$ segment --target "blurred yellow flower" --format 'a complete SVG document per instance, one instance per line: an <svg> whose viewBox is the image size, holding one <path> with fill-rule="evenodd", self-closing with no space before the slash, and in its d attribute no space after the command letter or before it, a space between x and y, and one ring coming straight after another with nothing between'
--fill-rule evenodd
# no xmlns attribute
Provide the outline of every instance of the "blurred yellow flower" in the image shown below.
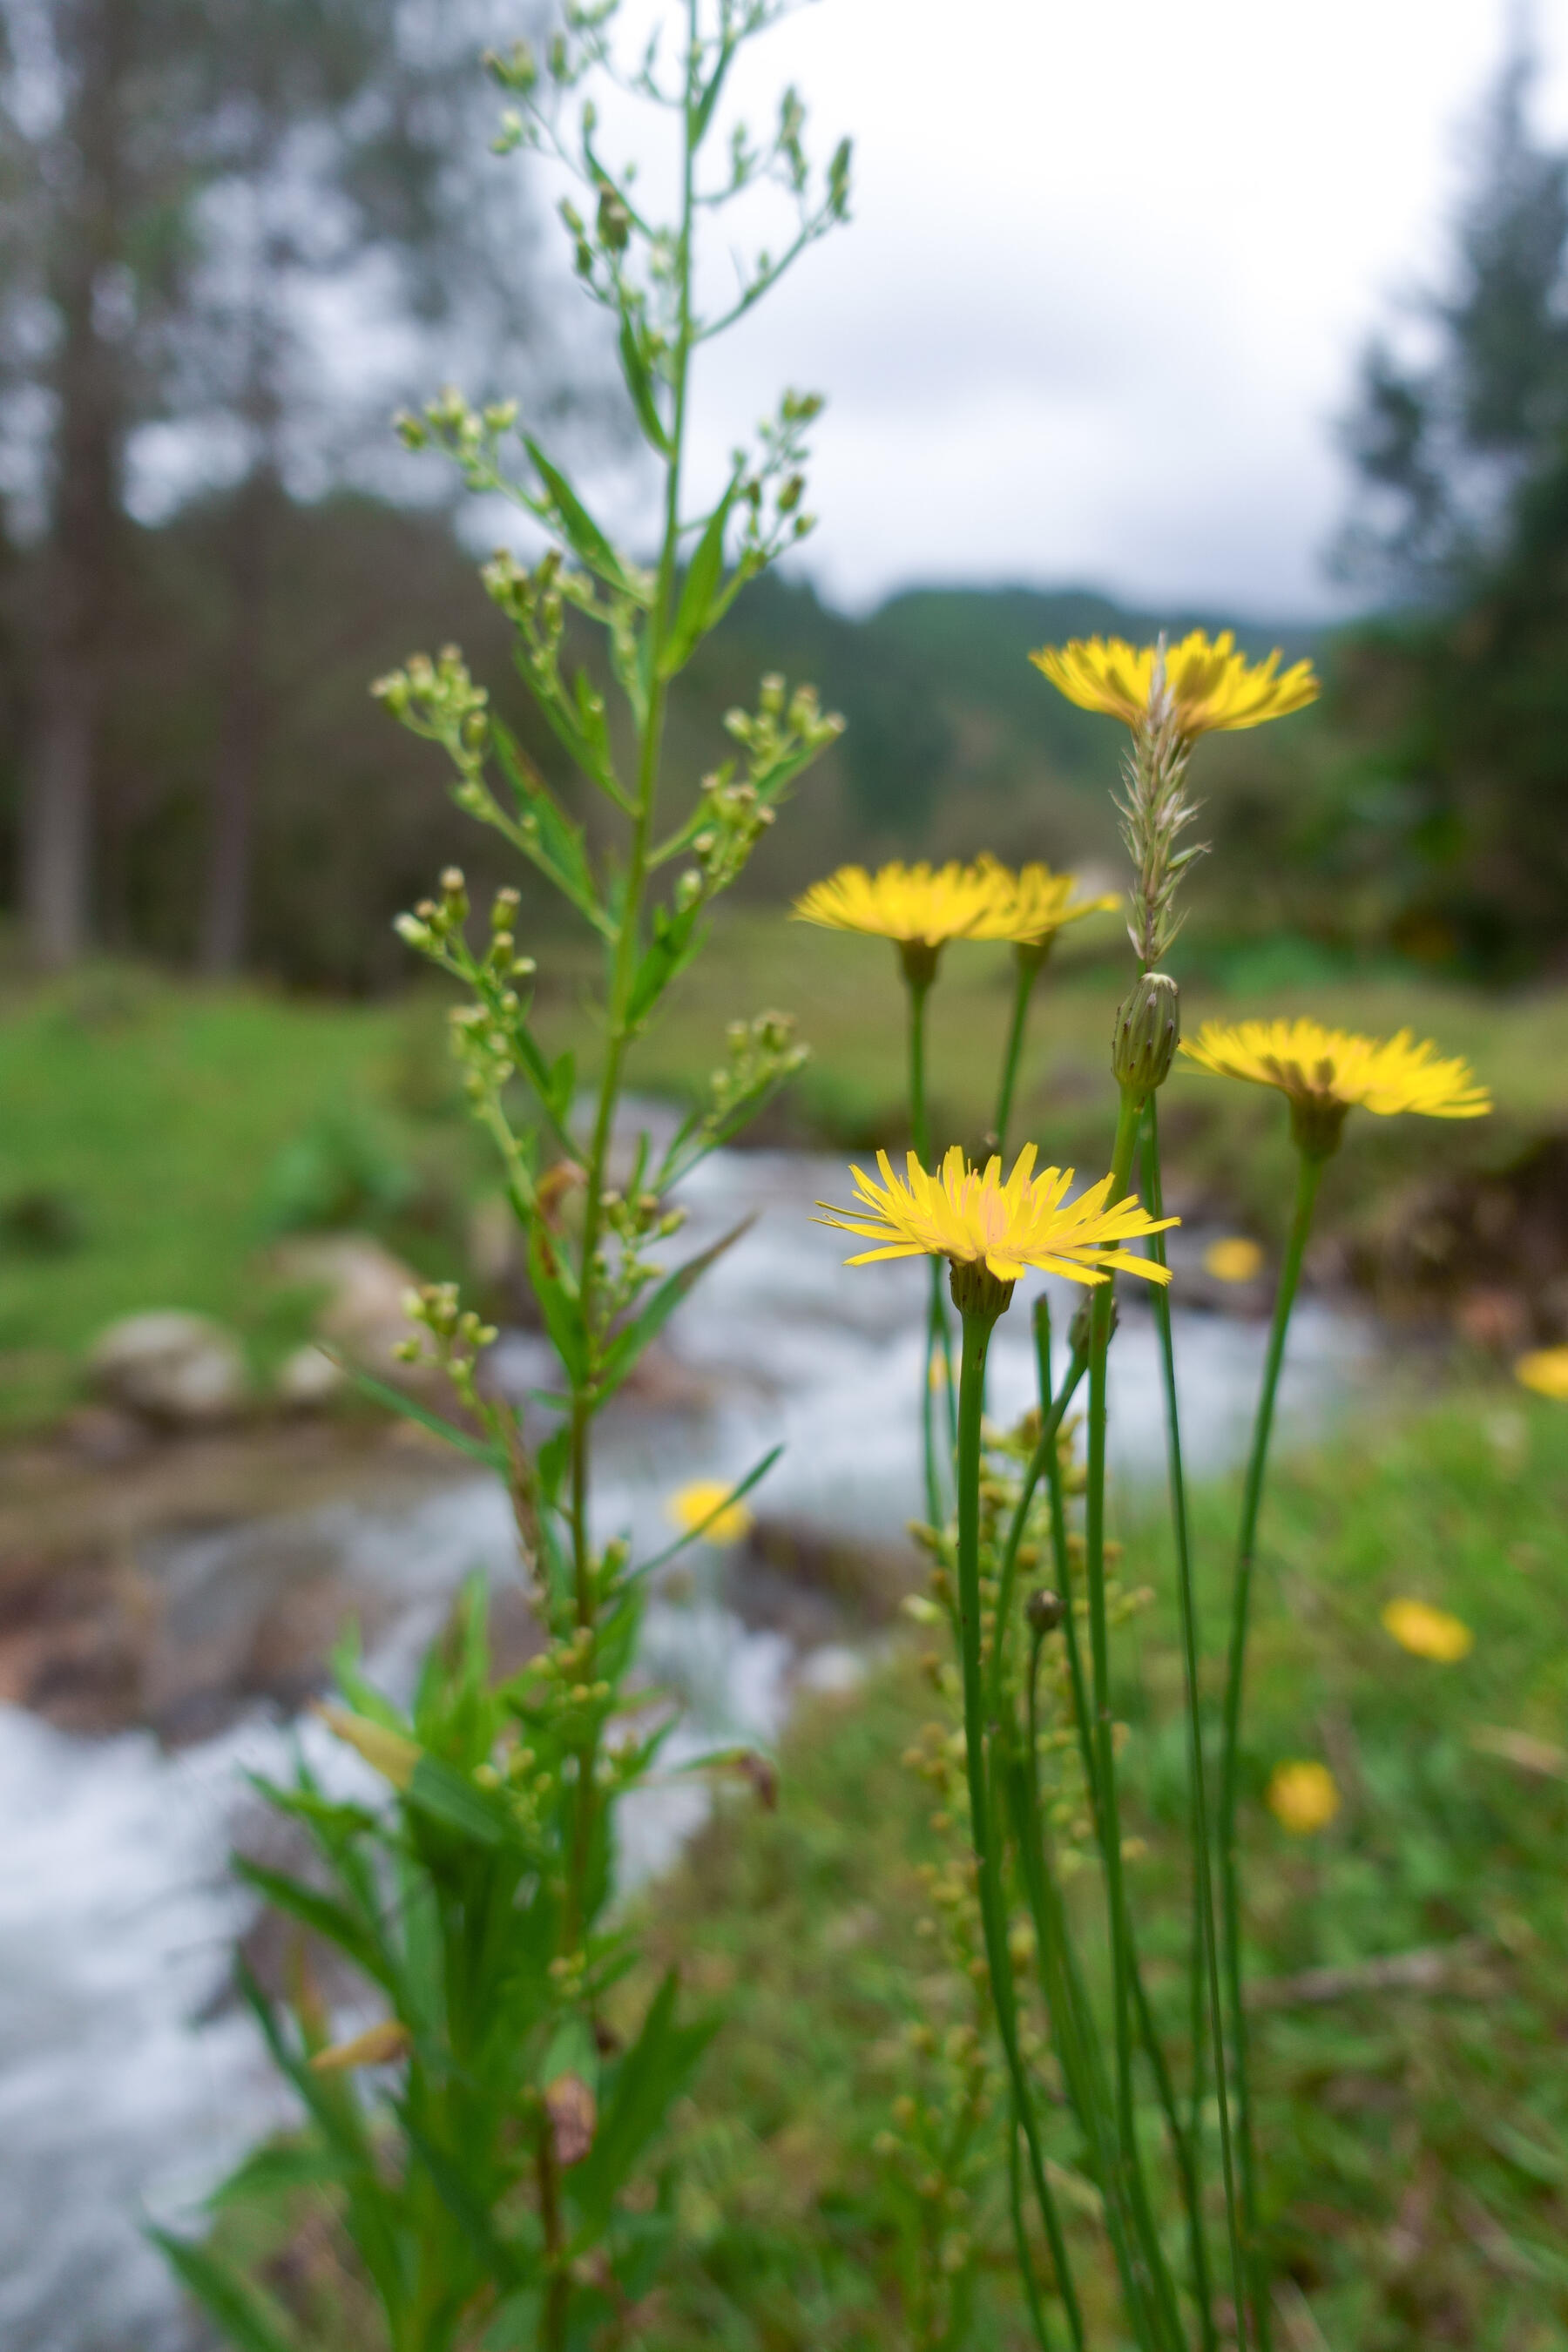
<svg viewBox="0 0 1568 2352"><path fill-rule="evenodd" d="M1296 1835L1310 1835L1331 1822L1341 1807L1341 1796L1333 1777L1325 1766L1314 1760L1292 1760L1279 1764L1271 1775L1265 1794L1266 1804L1284 1829Z"/></svg>
<svg viewBox="0 0 1568 2352"><path fill-rule="evenodd" d="M1264 1254L1258 1242L1244 1236L1231 1236L1215 1241L1205 1249L1202 1262L1205 1271L1217 1280L1229 1284L1244 1284L1254 1280L1263 1267Z"/></svg>
<svg viewBox="0 0 1568 2352"><path fill-rule="evenodd" d="M793 919L825 927L886 938L899 944L937 948L956 938L1006 936L980 930L982 924L1012 898L1014 878L993 859L964 866L952 860L944 866L888 864L873 874L854 864L813 885L794 903Z"/></svg>
<svg viewBox="0 0 1568 2352"><path fill-rule="evenodd" d="M1320 688L1310 661L1302 660L1280 674L1279 651L1256 665L1236 649L1233 633L1226 631L1212 640L1200 629L1163 652L1163 690L1179 735L1189 740L1207 732L1243 730L1294 712L1315 699ZM1096 637L1032 653L1028 657L1066 697L1079 707L1115 717L1135 730L1161 712L1152 709L1160 647L1136 648L1122 639Z"/></svg>
<svg viewBox="0 0 1568 2352"><path fill-rule="evenodd" d="M1297 1103L1325 1108L1365 1108L1379 1115L1412 1112L1453 1118L1484 1116L1492 1108L1489 1096L1463 1059L1435 1060L1432 1041L1415 1044L1408 1029L1385 1041L1326 1027L1311 1019L1204 1023L1195 1039L1182 1039L1179 1051L1203 1070L1276 1087Z"/></svg>
<svg viewBox="0 0 1568 2352"><path fill-rule="evenodd" d="M1542 1395L1559 1401L1568 1401L1568 1346L1530 1351L1517 1360L1514 1369L1516 1381Z"/></svg>
<svg viewBox="0 0 1568 2352"><path fill-rule="evenodd" d="M992 907L972 936L987 940L1004 940L1021 947L1043 947L1062 929L1090 915L1116 909L1121 903L1119 894L1104 894L1073 901L1079 884L1076 875L1054 872L1044 863L1031 863L1014 874L991 857L982 857L976 868L991 875L994 893Z"/></svg>
<svg viewBox="0 0 1568 2352"><path fill-rule="evenodd" d="M998 1157L990 1159L983 1171L970 1167L961 1146L950 1149L937 1175L927 1174L911 1150L907 1159L907 1180L894 1175L886 1152L878 1153L880 1185L855 1166L851 1171L861 1200L849 1211L816 1203L826 1213L816 1221L869 1239L881 1245L846 1261L852 1265L912 1255L945 1256L956 1264L984 1263L997 1281L1015 1282L1030 1265L1091 1286L1118 1268L1162 1284L1170 1280L1168 1270L1149 1258L1131 1254L1121 1244L1175 1224L1177 1218L1152 1221L1132 1195L1110 1204L1110 1175L1069 1202L1065 1197L1076 1171L1049 1167L1034 1178L1036 1147L1025 1145L1005 1183Z"/></svg>
<svg viewBox="0 0 1568 2352"><path fill-rule="evenodd" d="M691 1534L701 1528L703 1540L717 1545L729 1545L744 1539L754 1525L753 1514L739 1500L721 1509L731 1488L716 1481L700 1480L687 1484L669 1497L665 1507L671 1523ZM715 1512L710 1524L703 1526Z"/></svg>
<svg viewBox="0 0 1568 2352"><path fill-rule="evenodd" d="M1381 1622L1393 1638L1411 1654L1437 1663L1455 1663L1468 1655L1475 1644L1473 1631L1458 1617L1414 1598L1397 1598L1388 1602L1381 1612Z"/></svg>

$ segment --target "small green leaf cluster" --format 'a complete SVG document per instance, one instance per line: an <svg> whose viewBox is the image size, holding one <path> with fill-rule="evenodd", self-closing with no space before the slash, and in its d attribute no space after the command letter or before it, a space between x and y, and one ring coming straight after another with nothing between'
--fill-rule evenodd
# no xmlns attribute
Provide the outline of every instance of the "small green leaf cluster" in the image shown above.
<svg viewBox="0 0 1568 2352"><path fill-rule="evenodd" d="M343 1801L303 1759L292 1786L258 1781L262 1795L310 1843L313 1865L303 1875L242 1860L240 1874L276 1910L349 1964L381 2019L374 2032L340 2044L307 1972L287 2014L243 1971L242 1989L274 2059L304 2110L301 2130L246 2161L216 2195L219 2209L315 2189L331 2200L395 2345L448 2346L488 2326L491 2343L531 2343L573 2287L582 2325L601 2324L647 2289L672 2232L668 2184L627 2198L667 2105L684 2087L716 2021L677 2022L673 1979L664 1981L628 2042L603 2025L604 2006L636 1958L624 1933L573 1927L593 1911L611 1869L607 1834L584 1859L576 1852L574 1787L588 1723L603 1724L625 1665L627 1618L552 1645L520 1674L497 1682L491 1668L482 1591L468 1590L449 1638L429 1657L407 1716L364 1680L351 1649L336 1661L344 1706L325 1710L331 1727L376 1770L387 1790L381 1801ZM269 2298L206 2248L164 2241L188 2283L239 2344L278 2351L292 2338ZM607 1786L644 1773L668 1725L626 1730L598 1768ZM592 2284L575 2276L591 2250Z"/></svg>

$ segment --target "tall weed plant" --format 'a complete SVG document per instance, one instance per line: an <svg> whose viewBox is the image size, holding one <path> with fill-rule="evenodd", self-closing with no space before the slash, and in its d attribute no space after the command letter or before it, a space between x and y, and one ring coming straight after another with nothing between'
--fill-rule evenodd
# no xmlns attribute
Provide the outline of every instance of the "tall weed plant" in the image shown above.
<svg viewBox="0 0 1568 2352"><path fill-rule="evenodd" d="M787 392L709 505L690 506L690 412L707 347L752 310L849 208L848 143L818 172L806 158L804 106L791 89L761 134L723 110L738 57L787 12L787 0L691 0L628 55L617 0L574 0L542 57L525 41L485 61L504 101L496 150L534 155L573 187L559 207L579 286L609 320L632 415L659 479L658 541L651 564L614 546L576 488L512 404L477 410L454 388L399 424L407 446L445 454L472 492L512 505L543 551L531 562L503 551L483 568L484 589L511 624L517 668L600 815L592 832L537 770L454 648L413 659L374 688L390 715L447 752L460 809L500 835L600 941L602 1062L586 1087L571 1055L546 1056L530 1018L535 965L517 936L520 893L505 888L479 918L457 868L399 927L407 943L459 983L451 1030L472 1112L493 1142L565 1396L563 1412L538 1416L488 1391L476 1373L492 1333L447 1286L417 1294L407 1355L446 1374L463 1416L437 1427L506 1481L545 1644L521 1675L491 1676L482 1597L469 1594L458 1633L431 1656L406 1713L342 1658L331 1726L385 1784L382 1806L341 1801L310 1772L265 1792L315 1849L308 1874L239 1865L258 1894L353 1965L381 2014L340 2042L306 1972L287 2013L245 1979L262 2034L309 2118L298 2140L259 2152L219 2193L219 2206L315 2189L327 2199L366 2300L355 2333L397 2352L538 2344L552 2352L616 2334L654 2279L671 2229L671 2197L656 2162L659 2126L710 2033L666 1979L628 2038L610 2032L605 2000L637 1961L636 1937L612 1918L617 1805L657 1769L673 1710L629 1681L649 1574L721 1519L768 1465L724 1494L656 1561L595 1527L593 1464L597 1419L733 1234L669 1271L658 1259L680 1225L680 1180L742 1129L805 1058L787 1017L768 1011L731 1026L706 1100L662 1146L620 1122L629 1057L796 780L840 730L808 685L764 676L753 708L729 715L730 754L700 780L666 773L665 720L675 681L743 589L810 531L803 468L818 397ZM278 2352L298 2337L277 2297L208 2245L167 2237L169 2259L229 2339L251 2352ZM673 187L673 209L658 212L617 145L629 111L658 135L648 179ZM701 306L703 249L721 236L751 252L718 308Z"/></svg>

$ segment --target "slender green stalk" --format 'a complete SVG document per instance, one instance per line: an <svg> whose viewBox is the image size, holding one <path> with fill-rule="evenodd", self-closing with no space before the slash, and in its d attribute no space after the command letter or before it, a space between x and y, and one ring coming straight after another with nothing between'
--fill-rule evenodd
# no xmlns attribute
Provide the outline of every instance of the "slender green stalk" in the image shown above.
<svg viewBox="0 0 1568 2352"><path fill-rule="evenodd" d="M983 1929L998 2026L1011 2084L1015 2120L1024 2132L1036 2198L1044 2222L1074 2346L1083 2352L1084 2327L1056 2204L1045 2170L1033 2099L1018 2045L1011 1958L1006 1939L998 1846L994 1832L986 1762L980 1623L980 1483L985 1366L992 1329L1007 1293L997 1285L998 1303L963 1314L956 1475L958 1534L957 1559L961 1650L964 1706L966 1772Z"/></svg>
<svg viewBox="0 0 1568 2352"><path fill-rule="evenodd" d="M1186 1690L1189 1816L1194 1873L1194 1943L1191 1959L1190 2008L1192 2056L1191 2148L1194 2175L1194 2202L1201 2195L1201 2142L1198 2126L1203 2085L1205 2022L1213 2040L1224 2195L1240 2352L1246 2352L1245 2287L1225 2055L1226 2044L1215 1913L1199 1671L1200 1651L1170 1302L1165 1286L1152 1286L1161 1350L1166 1415L1169 1477ZM1146 1108L1142 1163L1143 1202L1156 1221L1163 1216L1163 1182L1158 1134L1157 1095L1151 1095ZM1159 1264L1165 1264L1164 1234L1157 1232L1149 1244ZM1213 2317L1206 2294L1203 2304L1205 2345L1213 2342Z"/></svg>
<svg viewBox="0 0 1568 2352"><path fill-rule="evenodd" d="M1005 1161L1008 1131L1026 1028L1029 1005L1036 981L1045 962L1047 949L1021 946L1015 948L1016 975L1012 1010L993 1129L995 1152Z"/></svg>
<svg viewBox="0 0 1568 2352"><path fill-rule="evenodd" d="M1007 1630L1016 1582L1018 1556L1029 1508L1037 1483L1055 1455L1061 1423L1081 1380L1088 1357L1075 1347L1060 1392L1053 1402L1049 1394L1048 1324L1040 1388L1042 1418L1040 1435L1029 1464L1009 1528L999 1568L994 1640L989 1676L989 1702L994 1713L999 1696ZM1036 1306L1037 1340L1042 1313L1048 1316L1047 1301L1042 1294Z"/></svg>
<svg viewBox="0 0 1568 2352"><path fill-rule="evenodd" d="M1105 1590L1105 1496L1107 1412L1107 1363L1111 1318L1111 1284L1108 1281L1095 1289L1091 1302L1086 1510L1086 1578L1089 1605L1093 1686L1093 1717L1100 1840L1106 1876L1110 1933L1118 2110L1124 2159L1130 2169L1138 2160L1133 2089L1131 1969L1110 1689L1109 1628ZM1110 1201L1115 1202L1124 1195L1142 1108L1142 1097L1123 1089L1112 1159Z"/></svg>
<svg viewBox="0 0 1568 2352"><path fill-rule="evenodd" d="M675 266L679 283L678 327L671 356L672 410L664 483L663 530L655 597L647 624L647 704L639 743L632 835L626 856L620 917L611 965L605 1049L585 1174L585 1197L579 1270L579 1304L590 1355L589 1378L574 1385L569 1420L569 1486L575 1617L579 1628L591 1628L595 1614L589 1515L595 1304L608 1160L630 1029L628 1008L637 966L668 690L662 656L673 617L680 544L680 491L693 331L691 290L696 149L700 133L695 115L700 52L696 0L689 0L688 79L682 124L682 199ZM578 1756L578 1793L562 1933L563 1953L574 1949L581 1931L584 1894L596 1806L595 1734L590 1734Z"/></svg>
<svg viewBox="0 0 1568 2352"><path fill-rule="evenodd" d="M928 1525L940 1529L947 1520L947 1506L942 1472L942 1448L938 1436L938 1406L933 1382L934 1367L941 1362L948 1457L956 1443L956 1401L951 1335L944 1296L945 1265L942 1259L931 1260L921 1396L922 1466ZM937 952L918 942L904 946L900 956L908 998L909 1097L911 1142L922 1167L931 1167L931 1140L926 1089L926 1003L937 971Z"/></svg>
<svg viewBox="0 0 1568 2352"><path fill-rule="evenodd" d="M1008 2128L1009 2206L1016 2254L1032 2326L1037 2344L1047 2348L1050 2337L1028 2245L1022 2199L1022 2169L1019 2152L1020 2127L1015 2116Z"/></svg>
<svg viewBox="0 0 1568 2352"><path fill-rule="evenodd" d="M1219 1808L1225 1968L1237 2077L1244 2246L1258 2352L1268 2352L1271 2338L1269 2287L1261 2243L1247 2024L1242 1995L1241 1917L1236 1845L1240 1731L1256 1541L1277 1396L1289 1328L1324 1163L1322 1156L1301 1150L1292 1219L1279 1282L1245 1484L1237 1556L1224 1710Z"/></svg>

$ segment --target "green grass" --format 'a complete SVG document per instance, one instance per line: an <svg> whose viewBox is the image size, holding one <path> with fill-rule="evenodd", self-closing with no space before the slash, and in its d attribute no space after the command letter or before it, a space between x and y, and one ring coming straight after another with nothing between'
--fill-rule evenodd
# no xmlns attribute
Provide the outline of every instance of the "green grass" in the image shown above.
<svg viewBox="0 0 1568 2352"><path fill-rule="evenodd" d="M237 1325L258 1365L303 1331L304 1306L279 1297L260 1255L277 1203L280 1158L333 1118L347 1121L408 1178L403 1209L378 1208L369 1220L426 1272L462 1272L464 1202L495 1185L483 1154L461 1118L446 1057L438 993L368 1006L281 998L253 990L204 991L111 968L0 1001L0 1428L46 1422L77 1391L82 1350L106 1321L148 1307L190 1307ZM807 929L772 912L731 908L632 1062L635 1085L688 1099L701 1093L735 1017L774 1006L795 1013L815 1060L767 1127L771 1137L851 1149L900 1140L903 1131L904 1009L892 951L881 943ZM1373 1030L1409 1024L1469 1056L1497 1092L1498 1118L1484 1123L1356 1120L1324 1191L1324 1229L1376 1218L1415 1177L1504 1160L1541 1129L1568 1120L1568 991L1504 1001L1376 973L1225 995L1192 987L1184 1014L1302 1009ZM1076 941L1042 984L1019 1098L1018 1122L1053 1159L1092 1169L1109 1146L1113 1101L1106 1073L1110 1018L1126 968ZM1161 1106L1175 1189L1272 1238L1290 1178L1285 1119L1272 1094L1177 1071ZM951 948L931 1005L931 1087L939 1132L975 1143L987 1129L1010 978L1005 950ZM595 974L592 950L572 941L541 945L540 1025L552 1047L572 1044L590 1074L599 1044L586 992ZM43 1200L44 1223L77 1229L40 1240L6 1221L8 1207Z"/></svg>
<svg viewBox="0 0 1568 2352"><path fill-rule="evenodd" d="M276 1209L279 1155L333 1118L362 1129L370 1150L407 1166L409 1203L395 1238L418 1256L423 1222L441 1257L440 1166L470 1167L466 1126L441 1127L438 1048L425 1042L427 1023L406 1008L290 1002L245 991L201 992L132 972L102 971L37 991L6 1006L0 1036L0 1426L45 1421L76 1392L82 1349L108 1320L149 1307L178 1307L213 1314L240 1329L258 1368L303 1334L310 1303L286 1295L268 1277L263 1255ZM7 1205L40 1196L57 1202L75 1230L63 1247L39 1246L5 1223Z"/></svg>
<svg viewBox="0 0 1568 2352"><path fill-rule="evenodd" d="M1568 1412L1484 1393L1286 1466L1267 1508L1244 1810L1252 1976L1268 1978L1477 1938L1442 1990L1369 1990L1328 2004L1272 2007L1254 2018L1270 2230L1288 2278L1334 2352L1405 2352L1451 2343L1476 2352L1555 2352L1568 2342L1568 1969L1563 1913L1568 1787L1479 1751L1473 1734L1497 1726L1560 1744L1568 1717L1568 1606L1561 1535L1568 1502ZM931 2089L942 2062L910 2056L910 2024L962 2027L971 1997L930 1930L920 1864L944 1857L923 1785L898 1759L926 1720L952 1721L907 1654L850 1700L814 1706L787 1741L776 1816L730 1803L651 1907L659 1950L724 2006L727 2020L682 2124L684 2248L641 2342L762 2352L907 2344L921 2170L878 2143L910 2137L894 2101ZM1163 1536L1130 1507L1123 1576L1152 1583L1157 1601L1121 1640L1131 1830L1149 1844L1131 1883L1138 1912L1165 1924L1143 1937L1151 1982L1180 2043L1182 1761L1170 1563ZM963 2180L969 2201L945 2220L977 2250L975 2299L958 2340L977 2347L1026 2342L1011 2269L993 2108ZM1330 1762L1345 1801L1332 1827L1305 1841L1281 1831L1260 1801L1272 1766L1297 1756ZM1472 1656L1447 1668L1407 1658L1379 1626L1381 1604L1403 1592L1456 1610L1477 1633ZM1197 1504L1210 1653L1219 1649L1216 1597L1237 1498L1212 1489ZM1100 2351L1120 2340L1091 2230L1077 2223ZM1069 2175L1079 2153L1059 2112L1051 2152ZM1282 2352L1318 2343L1294 2303Z"/></svg>

